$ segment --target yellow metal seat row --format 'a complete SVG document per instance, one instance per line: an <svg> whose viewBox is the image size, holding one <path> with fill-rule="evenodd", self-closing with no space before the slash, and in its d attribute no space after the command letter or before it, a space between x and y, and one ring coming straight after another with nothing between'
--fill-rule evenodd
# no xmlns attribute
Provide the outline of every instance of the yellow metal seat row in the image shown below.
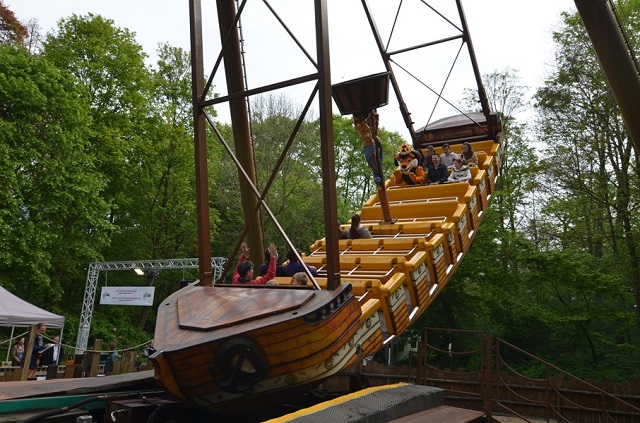
<svg viewBox="0 0 640 423"><path fill-rule="evenodd" d="M481 151L485 152L489 155L494 156L499 156L501 149L501 144L489 139L490 140L477 141L469 143L475 152ZM460 154L462 151L462 144L450 144L450 148L453 153ZM444 153L439 145L438 147L435 147L436 151L440 154Z"/></svg>
<svg viewBox="0 0 640 423"><path fill-rule="evenodd" d="M340 256L340 273L342 283L350 283L352 287L352 293L360 297L360 302L371 297L380 300L385 318L387 330L392 334L399 334L407 328L410 322L409 315L417 306L413 301L415 297L414 286L411 278L415 274L422 273L419 283L427 284L426 263L427 253L421 251L414 255L410 260L406 260L402 257L386 256L359 257L355 256ZM326 284L326 256L315 256L303 257L304 262L317 267L319 276L316 280L320 283Z"/></svg>
<svg viewBox="0 0 640 423"><path fill-rule="evenodd" d="M496 173L492 171L493 177L489 177L487 170L476 167L469 167L472 179L467 184L477 187L477 196L480 203L481 210L485 210L488 205L491 191L494 186ZM458 187L466 187L466 183L455 183L439 185L419 185L413 186L395 185L390 178L385 183L388 198L394 195L392 192L397 189L401 189L405 188L409 189L430 188L438 188L442 191L429 197L442 197L461 196L458 192ZM370 205L379 202L378 194L374 194L364 205ZM417 193L414 198L423 198L421 193ZM412 193L408 193L407 201L411 198Z"/></svg>
<svg viewBox="0 0 640 423"><path fill-rule="evenodd" d="M452 258L445 235L433 231L426 235L418 235L403 237L397 237L345 240L340 240L340 257L347 255L358 257L387 256L404 258L406 263L412 264L411 269L405 268L408 277L406 286L409 293L412 305L419 307L423 305L429 296L429 292L434 284L445 284L448 279L453 268ZM326 253L326 245L322 242L314 244L309 257L324 257Z"/></svg>
<svg viewBox="0 0 640 423"><path fill-rule="evenodd" d="M398 204L391 204L389 207L391 216L399 222L416 222L424 220L432 220L444 217L447 222L454 223L456 229L455 234L462 248L461 252L466 252L470 244L470 237L473 236L473 230L470 226L468 208L466 204L453 200L446 200L435 202L421 202ZM374 223L383 220L383 213L381 207L377 206L364 206L361 210L361 218L363 223Z"/></svg>
<svg viewBox="0 0 640 423"><path fill-rule="evenodd" d="M477 186L471 185L467 182L462 182L453 184L406 186L398 186L390 187L387 191L387 198L390 204L396 204L401 202L438 201L454 199L458 201L463 201L467 204L468 210L468 216L474 229L478 229L483 212L481 207L482 199ZM366 206L379 204L379 195L375 194L364 204Z"/></svg>
<svg viewBox="0 0 640 423"><path fill-rule="evenodd" d="M399 221L392 223L377 221L365 222L364 226L369 230L374 239L412 238L418 236L429 238L433 232L445 235L445 256L448 264L454 264L459 260L463 250L462 242L460 238L456 236L456 228L454 223L450 222L449 223L444 216L433 220L407 221ZM311 246L310 250L314 251L321 246L325 241L324 239L317 241ZM348 244L349 240L342 239L338 241L341 251ZM349 225L342 225L342 230L347 230Z"/></svg>

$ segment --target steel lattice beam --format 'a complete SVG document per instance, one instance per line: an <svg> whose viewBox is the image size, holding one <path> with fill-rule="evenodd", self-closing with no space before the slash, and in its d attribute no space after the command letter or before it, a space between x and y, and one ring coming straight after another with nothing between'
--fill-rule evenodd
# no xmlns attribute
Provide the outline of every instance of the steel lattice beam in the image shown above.
<svg viewBox="0 0 640 423"><path fill-rule="evenodd" d="M112 270L155 269L161 270L168 269L199 269L199 258L185 258L183 259L144 260L132 261L94 262L89 264L84 297L76 344L76 354L81 354L86 350L88 342L96 293L100 272ZM217 280L223 270L225 264L227 259L220 257L211 257L211 266L213 270L213 280Z"/></svg>

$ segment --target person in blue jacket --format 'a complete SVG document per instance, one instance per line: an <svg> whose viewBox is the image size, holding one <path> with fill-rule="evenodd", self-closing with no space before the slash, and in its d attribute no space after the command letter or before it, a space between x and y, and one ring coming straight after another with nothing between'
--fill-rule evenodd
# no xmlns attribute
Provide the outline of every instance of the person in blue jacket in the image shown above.
<svg viewBox="0 0 640 423"><path fill-rule="evenodd" d="M289 250L286 255L288 263L282 267L282 271L284 276L292 276L299 272L305 272L305 265L308 269L312 276L318 276L317 269L313 266L306 265L297 258L303 253L297 248L297 256L293 250Z"/></svg>

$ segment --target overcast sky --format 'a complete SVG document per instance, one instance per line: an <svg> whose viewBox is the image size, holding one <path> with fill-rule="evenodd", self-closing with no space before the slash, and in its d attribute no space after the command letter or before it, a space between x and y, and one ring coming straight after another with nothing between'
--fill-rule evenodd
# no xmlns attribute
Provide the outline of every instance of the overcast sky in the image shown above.
<svg viewBox="0 0 640 423"><path fill-rule="evenodd" d="M484 74L514 68L521 76L521 85L536 87L541 85L553 59L552 30L559 26L561 11L575 12L574 0L541 0L533 1L495 0L463 0L464 10L480 70ZM188 1L151 0L4 0L6 4L23 23L35 17L45 33L54 29L58 20L73 15L98 14L113 20L118 27L129 28L150 57L149 64L155 63L157 43L165 42L189 50ZM313 69L305 56L284 34L262 2L249 2L242 21L249 82L252 87L310 73ZM332 77L334 83L385 71L359 0L328 0ZM393 57L406 71L394 68L404 98L417 128L423 126L431 115L436 99L423 85L439 92L462 43L455 41ZM393 50L456 35L460 22L454 0L430 0L426 1L446 17L451 23L439 17L418 0L404 0L389 46ZM312 0L271 0L271 4L311 55L315 58ZM465 45L444 90L444 96L453 103L461 99L463 88L476 88ZM369 0L376 24L386 43L396 15L397 0ZM203 0L205 50L213 52L219 43L214 0ZM406 131L394 97L391 93L389 105L379 109L381 126L404 135ZM283 93L296 104L305 104L310 88L303 86ZM458 113L441 101L430 120ZM215 55L205 53L205 72L210 74ZM221 76L215 79L216 91L224 93L224 81ZM220 114L224 120L224 109Z"/></svg>

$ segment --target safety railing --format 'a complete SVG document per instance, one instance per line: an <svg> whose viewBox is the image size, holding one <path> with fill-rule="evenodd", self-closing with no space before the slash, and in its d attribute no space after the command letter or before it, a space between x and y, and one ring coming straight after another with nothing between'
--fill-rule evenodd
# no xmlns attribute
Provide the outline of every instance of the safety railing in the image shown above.
<svg viewBox="0 0 640 423"><path fill-rule="evenodd" d="M640 421L640 396L637 391L615 392L611 393L593 384L583 380L499 338L492 340L492 335L476 331L468 331L433 328L427 328L409 367L409 379L415 379L416 383L440 387L445 390L445 404L478 410L484 410L489 421L493 414L499 414L516 416L527 422L543 420L559 422L608 423L631 423ZM536 369L536 375L523 371L526 362L526 369Z"/></svg>

